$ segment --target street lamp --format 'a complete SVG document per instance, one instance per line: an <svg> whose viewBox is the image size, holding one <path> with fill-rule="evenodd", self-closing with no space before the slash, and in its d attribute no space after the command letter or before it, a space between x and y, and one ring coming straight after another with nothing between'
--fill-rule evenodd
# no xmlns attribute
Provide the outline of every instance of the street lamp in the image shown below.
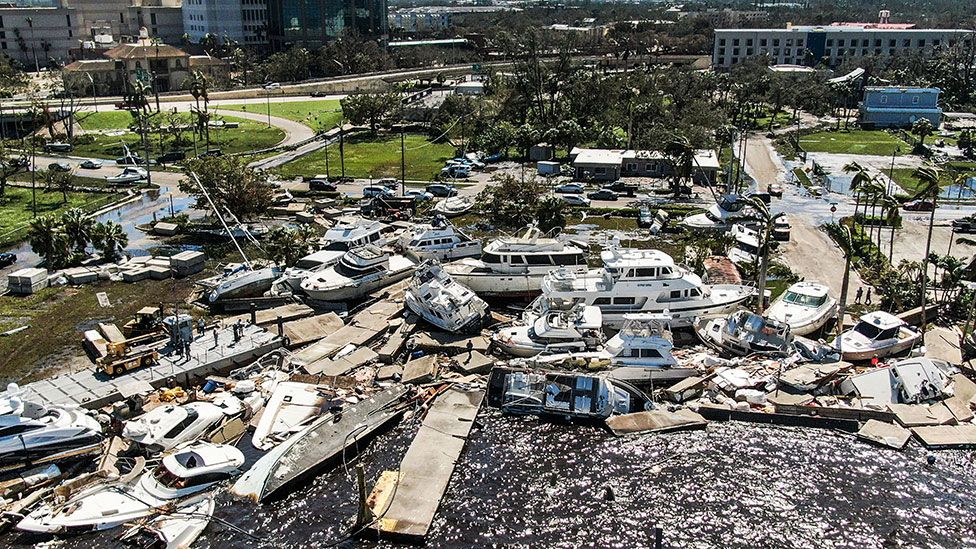
<svg viewBox="0 0 976 549"><path fill-rule="evenodd" d="M93 96L94 108L94 112L98 113L97 100L97 92L95 84L93 78L90 73L91 72L86 72L85 74L91 83Z"/></svg>
<svg viewBox="0 0 976 549"><path fill-rule="evenodd" d="M887 190L888 195L892 194L893 176L893 172L895 160L896 155L901 152L900 146L896 146L896 147L892 154L891 163L889 171L889 180Z"/></svg>

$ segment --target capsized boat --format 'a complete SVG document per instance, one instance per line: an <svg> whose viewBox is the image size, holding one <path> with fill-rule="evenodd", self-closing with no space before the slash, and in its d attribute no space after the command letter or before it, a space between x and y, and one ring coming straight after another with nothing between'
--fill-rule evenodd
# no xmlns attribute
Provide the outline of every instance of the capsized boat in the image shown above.
<svg viewBox="0 0 976 549"><path fill-rule="evenodd" d="M717 230L726 231L736 223L742 221L755 220L755 211L742 196L734 194L728 194L721 197L717 203L708 208L706 212L690 215L682 220L681 224L691 230Z"/></svg>
<svg viewBox="0 0 976 549"><path fill-rule="evenodd" d="M603 343L602 316L599 307L578 305L566 310L559 310L544 308L534 313L527 310L524 318L525 324L501 328L492 335L492 343L507 354L518 357L530 357L541 354L564 353L575 351L595 350Z"/></svg>
<svg viewBox="0 0 976 549"><path fill-rule="evenodd" d="M729 235L733 237L734 242L728 251L727 256L734 264L741 266L756 264L760 251L760 235L758 231L749 228L742 224L737 223L730 228Z"/></svg>
<svg viewBox="0 0 976 549"><path fill-rule="evenodd" d="M101 426L95 419L81 410L77 410L52 407L35 417L19 415L0 415L0 471L12 471L30 465L42 465L100 452L103 439Z"/></svg>
<svg viewBox="0 0 976 549"><path fill-rule="evenodd" d="M475 206L475 201L473 198L464 196L454 196L445 198L439 201L434 205L433 210L438 213L443 215L448 218L458 217L470 211Z"/></svg>
<svg viewBox="0 0 976 549"><path fill-rule="evenodd" d="M188 549L208 526L215 508L215 502L213 493L203 493L184 500L171 512L157 516L143 523L132 527L121 536L120 540L127 545L147 549Z"/></svg>
<svg viewBox="0 0 976 549"><path fill-rule="evenodd" d="M489 242L485 247L480 259L467 258L447 264L444 268L454 280L469 288L479 295L487 297L524 297L537 295L541 288L543 277L551 270L558 267L585 268L587 261L585 252L580 246L544 236L538 228L530 227L518 237L504 237Z"/></svg>
<svg viewBox="0 0 976 549"><path fill-rule="evenodd" d="M488 305L473 292L455 281L447 274L436 260L428 260L421 264L413 276L405 291L404 300L408 308L422 318L437 327L450 332L457 332L480 329L483 320L488 311Z"/></svg>
<svg viewBox="0 0 976 549"><path fill-rule="evenodd" d="M43 533L76 533L113 528L148 516L160 509L184 498L204 491L216 484L235 477L246 460L241 451L232 446L195 442L164 456L160 463L154 470L145 472L132 485L113 482L97 485L81 492L62 505L46 504L27 515L17 526L21 530Z"/></svg>
<svg viewBox="0 0 976 549"><path fill-rule="evenodd" d="M470 257L481 256L482 248L480 241L473 239L450 223L443 215L437 214L430 223L415 224L400 236L398 243L406 254L420 261L428 259L435 259L444 262Z"/></svg>
<svg viewBox="0 0 976 549"><path fill-rule="evenodd" d="M353 249L344 254L337 264L317 274L307 277L301 284L301 289L310 299L321 302L339 302L359 299L372 292L390 285L409 276L416 266L415 262L404 256L398 254L394 255L371 245Z"/></svg>
<svg viewBox="0 0 976 549"><path fill-rule="evenodd" d="M253 297L261 296L271 288L273 283L282 274L282 270L275 266L255 269L247 268L236 272L222 279L216 287L211 290L208 296L208 302L213 303L226 299Z"/></svg>
<svg viewBox="0 0 976 549"><path fill-rule="evenodd" d="M165 451L197 438L206 433L225 417L240 413L243 409L241 402L238 398L228 394L213 402L192 402L181 405L167 404L156 408L134 419L125 422L121 436L143 446L152 453Z"/></svg>
<svg viewBox="0 0 976 549"><path fill-rule="evenodd" d="M331 395L320 390L316 385L296 382L282 382L277 384L259 420L252 438L253 447L263 450L268 450L300 429L302 424L311 418L317 417L330 401Z"/></svg>
<svg viewBox="0 0 976 549"><path fill-rule="evenodd" d="M396 405L409 391L404 385L397 385L376 393L357 403L316 419L260 458L248 471L237 480L231 489L232 493L261 502L281 493L286 488L315 473L342 454L349 447L355 445L381 427L399 417L404 410Z"/></svg>
<svg viewBox="0 0 976 549"><path fill-rule="evenodd" d="M534 415L573 419L590 419L603 420L614 414L626 414L651 409L651 401L642 391L624 381L612 380L600 375L525 370L505 367L494 367L490 375L487 396L489 405L500 408L504 413L519 415Z"/></svg>
<svg viewBox="0 0 976 549"><path fill-rule="evenodd" d="M797 282L792 285L782 294L773 301L765 312L766 318L787 324L794 335L807 335L818 331L832 318L836 317L837 311L837 301L830 296L828 287L822 284L811 282Z"/></svg>
<svg viewBox="0 0 976 549"><path fill-rule="evenodd" d="M31 401L25 399L22 390L17 383L8 383L5 393L0 393L0 416L7 415L23 416L29 418L38 418L44 415L48 410L47 406Z"/></svg>
<svg viewBox="0 0 976 549"><path fill-rule="evenodd" d="M791 352L792 336L788 325L778 321L771 320L747 310L741 309L727 316L707 316L699 318L695 324L695 332L703 342L710 346L734 356L745 356L756 354L785 357Z"/></svg>
<svg viewBox="0 0 976 549"><path fill-rule="evenodd" d="M843 359L849 361L858 361L869 360L875 357L879 359L904 353L921 343L923 335L917 328L910 326L903 320L889 313L882 311L876 311L862 315L853 328L843 332L831 342L831 346L842 354Z"/></svg>

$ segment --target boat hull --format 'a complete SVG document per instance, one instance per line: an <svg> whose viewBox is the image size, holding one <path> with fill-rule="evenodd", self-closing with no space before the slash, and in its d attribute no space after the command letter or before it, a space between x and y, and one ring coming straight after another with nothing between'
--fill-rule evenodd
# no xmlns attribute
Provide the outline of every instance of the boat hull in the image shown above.
<svg viewBox="0 0 976 549"><path fill-rule="evenodd" d="M405 292L404 300L408 309L419 316L425 321L434 326L443 330L456 333L463 332L473 332L480 329L484 316L477 311L473 311L457 322L452 322L448 319L440 318L433 314L431 310L410 291Z"/></svg>
<svg viewBox="0 0 976 549"><path fill-rule="evenodd" d="M357 281L353 284L344 286L320 290L315 290L307 288L302 288L310 300L322 302L346 302L360 299L373 292L405 279L414 271L412 266L400 270L386 273L381 277L366 277Z"/></svg>
<svg viewBox="0 0 976 549"><path fill-rule="evenodd" d="M534 274L469 273L451 272L451 276L459 283L469 288L480 296L499 298L533 297L540 294L544 273Z"/></svg>

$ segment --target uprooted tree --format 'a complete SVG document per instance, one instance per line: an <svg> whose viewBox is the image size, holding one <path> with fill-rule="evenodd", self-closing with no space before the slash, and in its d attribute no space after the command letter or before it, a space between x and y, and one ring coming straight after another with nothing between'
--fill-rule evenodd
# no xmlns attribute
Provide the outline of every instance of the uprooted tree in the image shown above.
<svg viewBox="0 0 976 549"><path fill-rule="evenodd" d="M211 205L207 198L207 194L221 214L229 212L239 220L251 219L262 215L271 207L273 190L267 182L267 178L263 172L249 167L246 160L239 157L222 156L191 159L184 164L183 171L187 176L179 183L180 190L196 199L196 210L211 211ZM193 178L194 173L199 179L199 186Z"/></svg>

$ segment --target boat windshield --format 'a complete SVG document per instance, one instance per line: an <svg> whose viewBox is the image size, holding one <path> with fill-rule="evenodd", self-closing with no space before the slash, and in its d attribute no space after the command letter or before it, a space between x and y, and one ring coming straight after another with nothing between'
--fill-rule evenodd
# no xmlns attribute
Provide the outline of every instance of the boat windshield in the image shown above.
<svg viewBox="0 0 976 549"><path fill-rule="evenodd" d="M787 291L784 297L784 301L787 303L794 304L806 307L818 307L822 305L826 302L827 296L825 295L819 297L806 295L791 291Z"/></svg>
<svg viewBox="0 0 976 549"><path fill-rule="evenodd" d="M861 321L855 326L854 331L864 336L869 339L874 339L880 334L882 330L872 324L867 322Z"/></svg>
<svg viewBox="0 0 976 549"><path fill-rule="evenodd" d="M311 270L317 268L322 265L322 261L311 259L304 259L299 261L295 265L295 269L307 270Z"/></svg>
<svg viewBox="0 0 976 549"><path fill-rule="evenodd" d="M322 249L329 251L348 251L349 249L350 242L346 241L336 241L330 243Z"/></svg>

